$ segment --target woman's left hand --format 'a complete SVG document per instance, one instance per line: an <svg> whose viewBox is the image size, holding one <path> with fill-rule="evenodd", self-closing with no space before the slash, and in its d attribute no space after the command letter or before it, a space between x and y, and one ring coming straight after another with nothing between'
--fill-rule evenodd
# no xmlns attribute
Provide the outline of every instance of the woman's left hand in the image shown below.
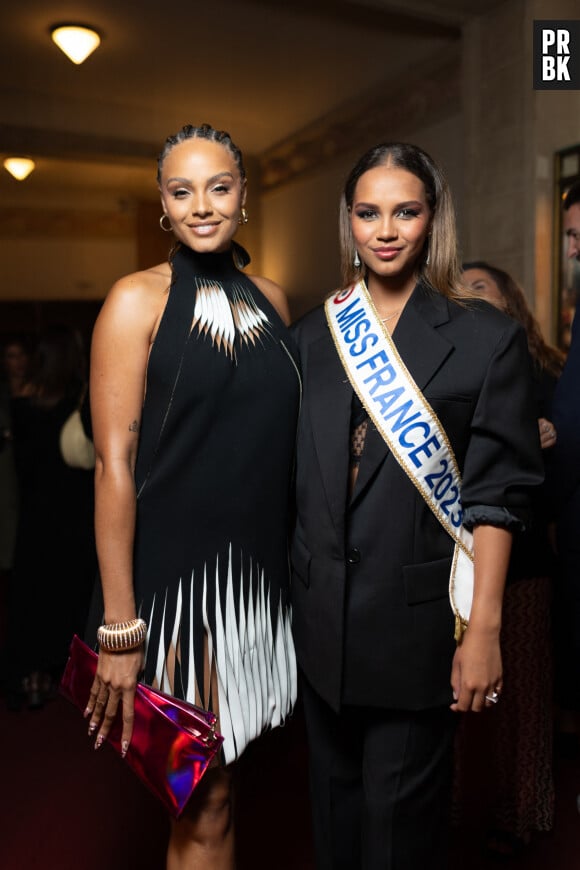
<svg viewBox="0 0 580 870"><path fill-rule="evenodd" d="M479 630L476 626L470 625L464 634L461 644L457 647L452 664L451 683L455 700L450 709L457 712L465 712L469 711L480 712L484 709L493 707L499 702L503 685L503 676L499 637L499 633Z"/></svg>

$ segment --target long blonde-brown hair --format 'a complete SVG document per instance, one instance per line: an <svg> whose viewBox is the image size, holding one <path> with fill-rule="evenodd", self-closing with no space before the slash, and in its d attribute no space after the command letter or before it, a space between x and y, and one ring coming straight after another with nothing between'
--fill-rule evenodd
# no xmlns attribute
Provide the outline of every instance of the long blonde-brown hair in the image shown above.
<svg viewBox="0 0 580 870"><path fill-rule="evenodd" d="M364 263L359 268L354 265L356 249L351 227L350 215L357 183L363 174L373 168L386 165L406 170L416 176L424 185L427 202L431 211L431 229L418 264L418 278L445 296L456 299L465 298L465 292L461 284L454 206L449 188L443 173L428 154L417 146L406 143L393 142L376 145L361 157L351 171L346 181L340 202L339 225L342 282L345 288L364 275Z"/></svg>

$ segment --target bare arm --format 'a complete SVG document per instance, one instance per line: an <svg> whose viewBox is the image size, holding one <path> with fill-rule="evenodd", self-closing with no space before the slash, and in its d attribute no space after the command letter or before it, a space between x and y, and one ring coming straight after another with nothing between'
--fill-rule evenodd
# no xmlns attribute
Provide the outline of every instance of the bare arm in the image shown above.
<svg viewBox="0 0 580 870"><path fill-rule="evenodd" d="M132 619L136 615L132 568L136 504L134 475L148 356L153 332L159 315L160 285L159 277L139 273L121 280L111 290L95 326L91 355L91 405L96 456L95 481L95 528L98 560L103 591L106 624ZM90 717L89 735L99 729L96 746L100 746L108 733L121 698L123 702L123 743L128 747L132 730L134 693L138 674L143 664L142 648L124 653L100 653L97 673L85 714Z"/></svg>
<svg viewBox="0 0 580 870"><path fill-rule="evenodd" d="M500 647L500 636L503 596L511 549L512 535L508 530L486 525L474 527L474 595L469 625L455 654L452 667L451 680L455 701L451 706L452 710L463 712L470 710L478 712L490 704L484 698L496 690L501 692L503 676Z"/></svg>

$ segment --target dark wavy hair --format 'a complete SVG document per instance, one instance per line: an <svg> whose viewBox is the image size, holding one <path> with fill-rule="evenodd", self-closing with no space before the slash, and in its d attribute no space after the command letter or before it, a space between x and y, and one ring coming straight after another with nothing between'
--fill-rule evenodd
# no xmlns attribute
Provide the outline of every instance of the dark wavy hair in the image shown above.
<svg viewBox="0 0 580 870"><path fill-rule="evenodd" d="M204 122L199 127L189 124L184 126L175 134L168 137L165 142L162 150L158 157L157 166L157 181L160 185L164 160L173 147L185 141L197 138L203 139L221 144L230 152L240 173L242 181L246 181L246 173L243 162L242 152L233 142L228 132L216 129Z"/></svg>
<svg viewBox="0 0 580 870"><path fill-rule="evenodd" d="M443 173L430 156L418 146L399 142L387 142L375 146L361 156L347 178L341 198L339 222L342 282L345 288L361 277L361 269L354 266L355 245L351 227L350 214L357 184L363 173L379 166L389 166L403 169L413 174L423 183L427 202L431 211L431 230L418 265L418 274L423 281L442 294L455 299L465 298L465 292L461 283L454 207L450 191Z"/></svg>
<svg viewBox="0 0 580 870"><path fill-rule="evenodd" d="M530 309L523 291L516 282L507 272L484 261L471 261L463 264L463 270L478 269L486 272L495 282L504 300L505 306L505 313L520 323L525 329L529 351L536 365L557 377L561 374L565 360L565 355L558 349L546 343L543 338L539 324Z"/></svg>

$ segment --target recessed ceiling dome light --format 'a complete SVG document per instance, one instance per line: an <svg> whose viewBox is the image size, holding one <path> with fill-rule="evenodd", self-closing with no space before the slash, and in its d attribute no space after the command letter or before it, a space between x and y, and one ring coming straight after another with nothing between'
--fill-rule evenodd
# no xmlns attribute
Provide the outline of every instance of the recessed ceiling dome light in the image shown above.
<svg viewBox="0 0 580 870"><path fill-rule="evenodd" d="M5 158L3 164L6 170L17 180L23 180L28 177L35 167L35 162L28 158L16 157Z"/></svg>
<svg viewBox="0 0 580 870"><path fill-rule="evenodd" d="M71 24L62 24L51 27L51 35L53 40L60 49L66 54L73 63L80 64L84 62L87 58L100 44L101 38L97 31L90 27L85 25Z"/></svg>

